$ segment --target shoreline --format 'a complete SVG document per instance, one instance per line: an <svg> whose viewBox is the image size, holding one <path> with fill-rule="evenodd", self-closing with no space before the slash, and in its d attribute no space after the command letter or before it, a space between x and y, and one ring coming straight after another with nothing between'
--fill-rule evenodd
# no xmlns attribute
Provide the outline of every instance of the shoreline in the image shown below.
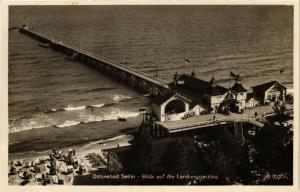
<svg viewBox="0 0 300 192"><path fill-rule="evenodd" d="M21 156L25 157L28 156L32 156L44 154L48 154L54 147L59 149L74 148L78 148L83 147L87 145L93 145L93 143L97 143L117 137L124 135L129 135L133 133L140 124L142 119L141 115L136 117L128 118L126 122L122 122L117 120L112 120L104 122L98 123L100 122L72 126L62 129L54 128L44 129L28 130L16 133L9 134L9 138L10 144L8 144L9 150L9 159L13 159L16 157Z"/></svg>
<svg viewBox="0 0 300 192"><path fill-rule="evenodd" d="M60 148L57 149L62 151L64 152L69 150L67 149L73 149L75 150L77 154L85 155L91 152L98 152L103 149L121 146L126 145L123 143L127 143L134 137L130 133L126 134L120 134L116 136L112 137L105 138L87 143L82 144L78 144L66 147ZM46 158L52 153L52 149L46 149L48 150L40 151L28 151L22 152L12 153L8 155L8 161L23 160L33 160L37 158Z"/></svg>

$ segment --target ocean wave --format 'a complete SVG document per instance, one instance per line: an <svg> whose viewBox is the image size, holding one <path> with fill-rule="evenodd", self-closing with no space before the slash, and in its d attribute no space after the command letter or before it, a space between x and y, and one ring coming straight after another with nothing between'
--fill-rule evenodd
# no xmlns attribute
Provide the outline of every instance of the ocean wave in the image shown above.
<svg viewBox="0 0 300 192"><path fill-rule="evenodd" d="M63 109L66 111L71 111L82 110L86 108L86 106L79 106L75 107L71 105L69 105L65 108Z"/></svg>
<svg viewBox="0 0 300 192"><path fill-rule="evenodd" d="M34 129L47 128L53 126L51 125L37 125L33 126L27 125L29 126L24 126L10 127L9 129L9 133L15 133L28 130Z"/></svg>
<svg viewBox="0 0 300 192"><path fill-rule="evenodd" d="M91 105L91 106L99 108L104 106L106 104L94 104L96 105Z"/></svg>
<svg viewBox="0 0 300 192"><path fill-rule="evenodd" d="M64 90L63 92L68 93L82 93L80 92L84 93L93 92L97 92L109 90L115 89L111 87L105 87L103 88L95 88L86 90L86 88L76 88Z"/></svg>
<svg viewBox="0 0 300 192"><path fill-rule="evenodd" d="M101 88L96 88L85 91L87 92L97 92L111 90L116 89L113 87L99 87Z"/></svg>
<svg viewBox="0 0 300 192"><path fill-rule="evenodd" d="M66 121L61 124L55 126L58 127L60 128L74 126L80 124L80 122L69 120Z"/></svg>
<svg viewBox="0 0 300 192"><path fill-rule="evenodd" d="M114 95L112 99L114 100L112 101L118 102L122 101L133 98L129 96L120 95L116 94L117 95Z"/></svg>
<svg viewBox="0 0 300 192"><path fill-rule="evenodd" d="M43 112L46 113L44 114L57 112L61 111L65 111L65 109L60 109L52 108L54 109L49 109Z"/></svg>
<svg viewBox="0 0 300 192"><path fill-rule="evenodd" d="M46 113L52 113L62 111L73 111L82 110L95 107L96 108L100 108L106 105L103 103L100 104L96 104L84 106L79 106L75 107L71 105L69 105L65 108L56 109L56 108L49 109L43 112Z"/></svg>
<svg viewBox="0 0 300 192"><path fill-rule="evenodd" d="M138 112L122 111L111 111L111 112L102 116L96 115L83 115L83 118L86 119L82 122L85 123L98 122L110 120L117 120L119 118L126 118L135 117L139 115L139 113Z"/></svg>
<svg viewBox="0 0 300 192"><path fill-rule="evenodd" d="M24 121L21 121L18 125L14 124L16 123L10 124L9 133L14 133L22 131L34 129L49 128L61 128L73 126L81 124L97 122L112 120L116 120L119 118L126 118L135 117L139 115L139 113L137 112L125 111L116 110L103 114L102 116L100 115L82 114L75 120L70 120L70 119L62 121L62 120L48 116L39 115L34 117L30 119L24 119ZM102 103L97 105L92 105L95 106L102 107Z"/></svg>

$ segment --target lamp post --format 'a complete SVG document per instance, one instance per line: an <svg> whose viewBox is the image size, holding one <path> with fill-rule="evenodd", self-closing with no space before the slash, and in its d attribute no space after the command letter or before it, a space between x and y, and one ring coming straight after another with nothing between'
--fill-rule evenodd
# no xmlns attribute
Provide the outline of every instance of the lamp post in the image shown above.
<svg viewBox="0 0 300 192"><path fill-rule="evenodd" d="M248 108L248 122L250 122L250 112L251 108Z"/></svg>
<svg viewBox="0 0 300 192"><path fill-rule="evenodd" d="M146 114L146 110L144 108L140 108L142 109L139 109L140 114L144 115L143 116L143 123L145 120L145 115L143 114Z"/></svg>
<svg viewBox="0 0 300 192"><path fill-rule="evenodd" d="M216 114L213 115L213 121L215 127L216 124Z"/></svg>

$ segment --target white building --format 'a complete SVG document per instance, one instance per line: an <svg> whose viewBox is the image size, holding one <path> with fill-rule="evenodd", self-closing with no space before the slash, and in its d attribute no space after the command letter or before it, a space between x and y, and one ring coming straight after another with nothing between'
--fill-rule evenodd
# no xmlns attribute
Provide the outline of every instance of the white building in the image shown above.
<svg viewBox="0 0 300 192"><path fill-rule="evenodd" d="M199 103L199 102L207 106L205 107L210 109L213 113L217 112L219 105L223 102L225 93L229 90L225 88L216 84L215 81L214 77L209 81L205 81L197 78L193 75L189 75L183 74L181 75L175 76L174 81L173 83L176 91L185 95L191 96L191 99L196 102Z"/></svg>
<svg viewBox="0 0 300 192"><path fill-rule="evenodd" d="M152 109L158 120L162 122L167 121L171 121L180 120L185 118L188 116L199 115L204 111L204 107L200 105L195 103L191 100L184 96L178 93L174 93L176 94L166 96L164 97L157 97L152 100Z"/></svg>
<svg viewBox="0 0 300 192"><path fill-rule="evenodd" d="M276 81L272 81L256 86L252 87L253 93L253 97L257 99L262 105L271 104L278 100L280 101L284 101L286 96L287 88L278 82Z"/></svg>

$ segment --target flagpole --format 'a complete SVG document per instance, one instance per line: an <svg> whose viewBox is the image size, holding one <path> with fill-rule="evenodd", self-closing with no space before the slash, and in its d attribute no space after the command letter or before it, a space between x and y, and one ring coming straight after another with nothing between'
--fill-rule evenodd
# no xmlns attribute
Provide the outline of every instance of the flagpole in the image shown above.
<svg viewBox="0 0 300 192"><path fill-rule="evenodd" d="M231 82L231 73L230 76L229 86L228 90L230 90Z"/></svg>

